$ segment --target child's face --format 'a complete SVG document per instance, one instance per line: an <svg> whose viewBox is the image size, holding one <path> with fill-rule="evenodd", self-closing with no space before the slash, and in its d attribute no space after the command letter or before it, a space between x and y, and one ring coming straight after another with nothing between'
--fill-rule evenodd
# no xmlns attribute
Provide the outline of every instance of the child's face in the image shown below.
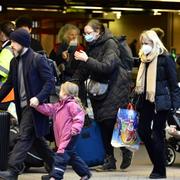
<svg viewBox="0 0 180 180"><path fill-rule="evenodd" d="M65 91L64 93L62 86L60 89L59 96L59 98L62 99L66 97Z"/></svg>

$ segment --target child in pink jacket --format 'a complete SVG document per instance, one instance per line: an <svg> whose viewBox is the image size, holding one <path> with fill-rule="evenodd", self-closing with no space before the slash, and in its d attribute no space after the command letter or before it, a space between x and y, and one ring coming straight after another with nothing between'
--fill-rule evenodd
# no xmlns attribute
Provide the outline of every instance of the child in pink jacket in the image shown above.
<svg viewBox="0 0 180 180"><path fill-rule="evenodd" d="M56 144L58 149L55 155L54 161L54 165L50 175L44 176L43 175L43 179L58 180L62 179L67 165L71 164L76 173L81 177L81 180L86 180L90 178L91 174L88 167L83 160L79 157L75 151L75 146L79 135L83 126L85 117L85 112L78 97L78 93L79 89L75 83L70 82L66 82L61 85L60 94L59 92L60 99L58 102L53 104L49 103L40 105L34 108L38 111L45 115L49 116L53 118L53 126Z"/></svg>

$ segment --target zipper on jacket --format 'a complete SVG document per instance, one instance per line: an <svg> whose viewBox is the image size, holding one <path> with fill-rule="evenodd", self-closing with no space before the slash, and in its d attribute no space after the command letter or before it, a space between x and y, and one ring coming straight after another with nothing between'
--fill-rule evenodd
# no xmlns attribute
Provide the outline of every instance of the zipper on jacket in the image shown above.
<svg viewBox="0 0 180 180"><path fill-rule="evenodd" d="M156 115L157 113L156 106L156 102L154 100L154 111Z"/></svg>

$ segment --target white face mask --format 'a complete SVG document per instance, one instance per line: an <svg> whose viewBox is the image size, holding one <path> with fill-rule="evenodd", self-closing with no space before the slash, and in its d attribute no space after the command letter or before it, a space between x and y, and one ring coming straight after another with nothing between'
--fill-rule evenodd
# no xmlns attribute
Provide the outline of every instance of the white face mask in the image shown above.
<svg viewBox="0 0 180 180"><path fill-rule="evenodd" d="M141 48L141 51L146 55L148 55L152 50L152 46L151 46L147 44L143 44Z"/></svg>

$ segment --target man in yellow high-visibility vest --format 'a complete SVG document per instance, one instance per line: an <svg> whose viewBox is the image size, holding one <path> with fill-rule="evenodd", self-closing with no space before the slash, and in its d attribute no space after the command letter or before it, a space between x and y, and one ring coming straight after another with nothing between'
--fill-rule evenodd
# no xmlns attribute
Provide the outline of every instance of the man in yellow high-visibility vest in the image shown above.
<svg viewBox="0 0 180 180"><path fill-rule="evenodd" d="M11 41L10 43L9 37L10 33L14 31L15 25L10 21L5 21L0 24L0 39L2 42L2 47L0 53L0 87L1 87L3 83L7 80L7 77L9 72L10 62L13 58L14 57L12 49L10 46ZM2 102L9 102L14 100L14 95L13 88L12 90L5 98ZM5 103L2 109L5 110L7 107L9 103Z"/></svg>

